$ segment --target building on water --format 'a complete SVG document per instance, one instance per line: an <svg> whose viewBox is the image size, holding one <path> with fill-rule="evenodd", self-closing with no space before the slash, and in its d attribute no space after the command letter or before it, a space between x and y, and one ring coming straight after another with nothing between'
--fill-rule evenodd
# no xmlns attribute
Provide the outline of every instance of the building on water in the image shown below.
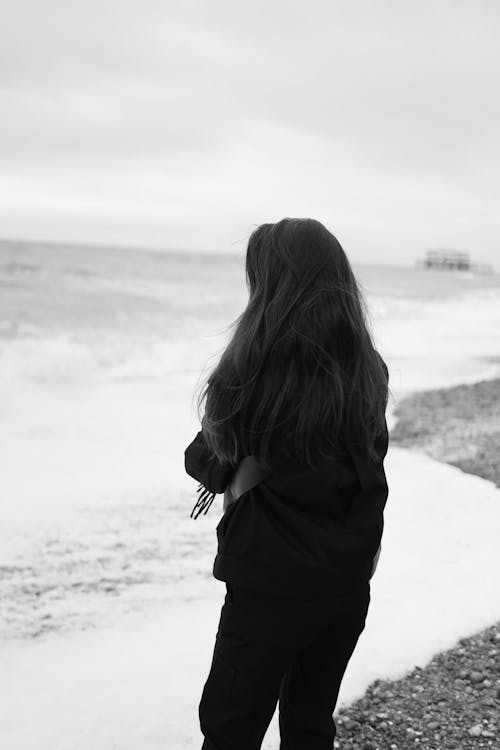
<svg viewBox="0 0 500 750"><path fill-rule="evenodd" d="M470 271L480 273L493 273L493 266L486 264L475 264L471 262L469 253L461 251L441 249L431 249L426 252L425 258L421 259L417 259L416 264L417 268L431 268L462 271Z"/></svg>

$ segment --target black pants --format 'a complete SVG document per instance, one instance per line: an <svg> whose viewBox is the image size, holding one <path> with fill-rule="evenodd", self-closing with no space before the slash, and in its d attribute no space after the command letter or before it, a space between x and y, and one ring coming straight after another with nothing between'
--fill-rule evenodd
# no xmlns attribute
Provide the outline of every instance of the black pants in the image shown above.
<svg viewBox="0 0 500 750"><path fill-rule="evenodd" d="M279 699L280 750L332 750L336 731L333 715L343 675L364 626L370 599L370 585L346 595L321 599L301 599L279 598L226 584L227 593L222 607L211 667L203 690L199 708L200 727L205 739L201 750L259 750Z"/></svg>

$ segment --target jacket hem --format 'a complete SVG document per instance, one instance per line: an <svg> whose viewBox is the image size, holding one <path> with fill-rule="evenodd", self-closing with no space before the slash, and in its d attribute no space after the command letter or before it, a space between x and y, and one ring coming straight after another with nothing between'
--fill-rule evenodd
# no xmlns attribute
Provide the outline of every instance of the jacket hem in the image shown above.
<svg viewBox="0 0 500 750"><path fill-rule="evenodd" d="M355 574L351 571L330 570L288 566L284 568L280 568L275 565L268 565L218 552L216 556L213 567L213 575L215 579L269 593L278 596L297 596L305 598L322 598L330 596L348 595L367 587L369 583L372 564L364 569L359 569Z"/></svg>

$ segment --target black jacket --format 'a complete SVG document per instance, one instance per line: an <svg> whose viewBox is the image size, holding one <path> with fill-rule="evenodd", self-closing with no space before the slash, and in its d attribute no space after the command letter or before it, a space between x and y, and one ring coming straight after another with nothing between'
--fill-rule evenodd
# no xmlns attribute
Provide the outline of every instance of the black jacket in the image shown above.
<svg viewBox="0 0 500 750"><path fill-rule="evenodd" d="M383 530L383 511L389 494L383 463L388 447L387 424L374 445L380 460L373 462L346 443L345 458L325 461L314 471L291 461L281 463L268 477L229 506L217 526L218 549L213 568L213 576L220 580L283 596L320 597L348 592L369 582L375 555L380 544ZM209 453L201 430L185 451L186 472L200 482L199 489L205 488L205 498L209 497L208 507L216 494L223 493L235 468L221 466L217 459L208 460Z"/></svg>

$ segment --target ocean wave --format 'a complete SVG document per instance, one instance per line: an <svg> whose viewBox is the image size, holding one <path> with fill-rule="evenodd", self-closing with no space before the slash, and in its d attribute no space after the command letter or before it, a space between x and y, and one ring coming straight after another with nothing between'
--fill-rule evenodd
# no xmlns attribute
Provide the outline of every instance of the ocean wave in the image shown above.
<svg viewBox="0 0 500 750"><path fill-rule="evenodd" d="M86 381L98 370L98 363L91 349L83 344L66 337L41 338L26 336L2 341L0 349L0 377L5 384L17 385L21 381L28 382L60 384L82 382Z"/></svg>

